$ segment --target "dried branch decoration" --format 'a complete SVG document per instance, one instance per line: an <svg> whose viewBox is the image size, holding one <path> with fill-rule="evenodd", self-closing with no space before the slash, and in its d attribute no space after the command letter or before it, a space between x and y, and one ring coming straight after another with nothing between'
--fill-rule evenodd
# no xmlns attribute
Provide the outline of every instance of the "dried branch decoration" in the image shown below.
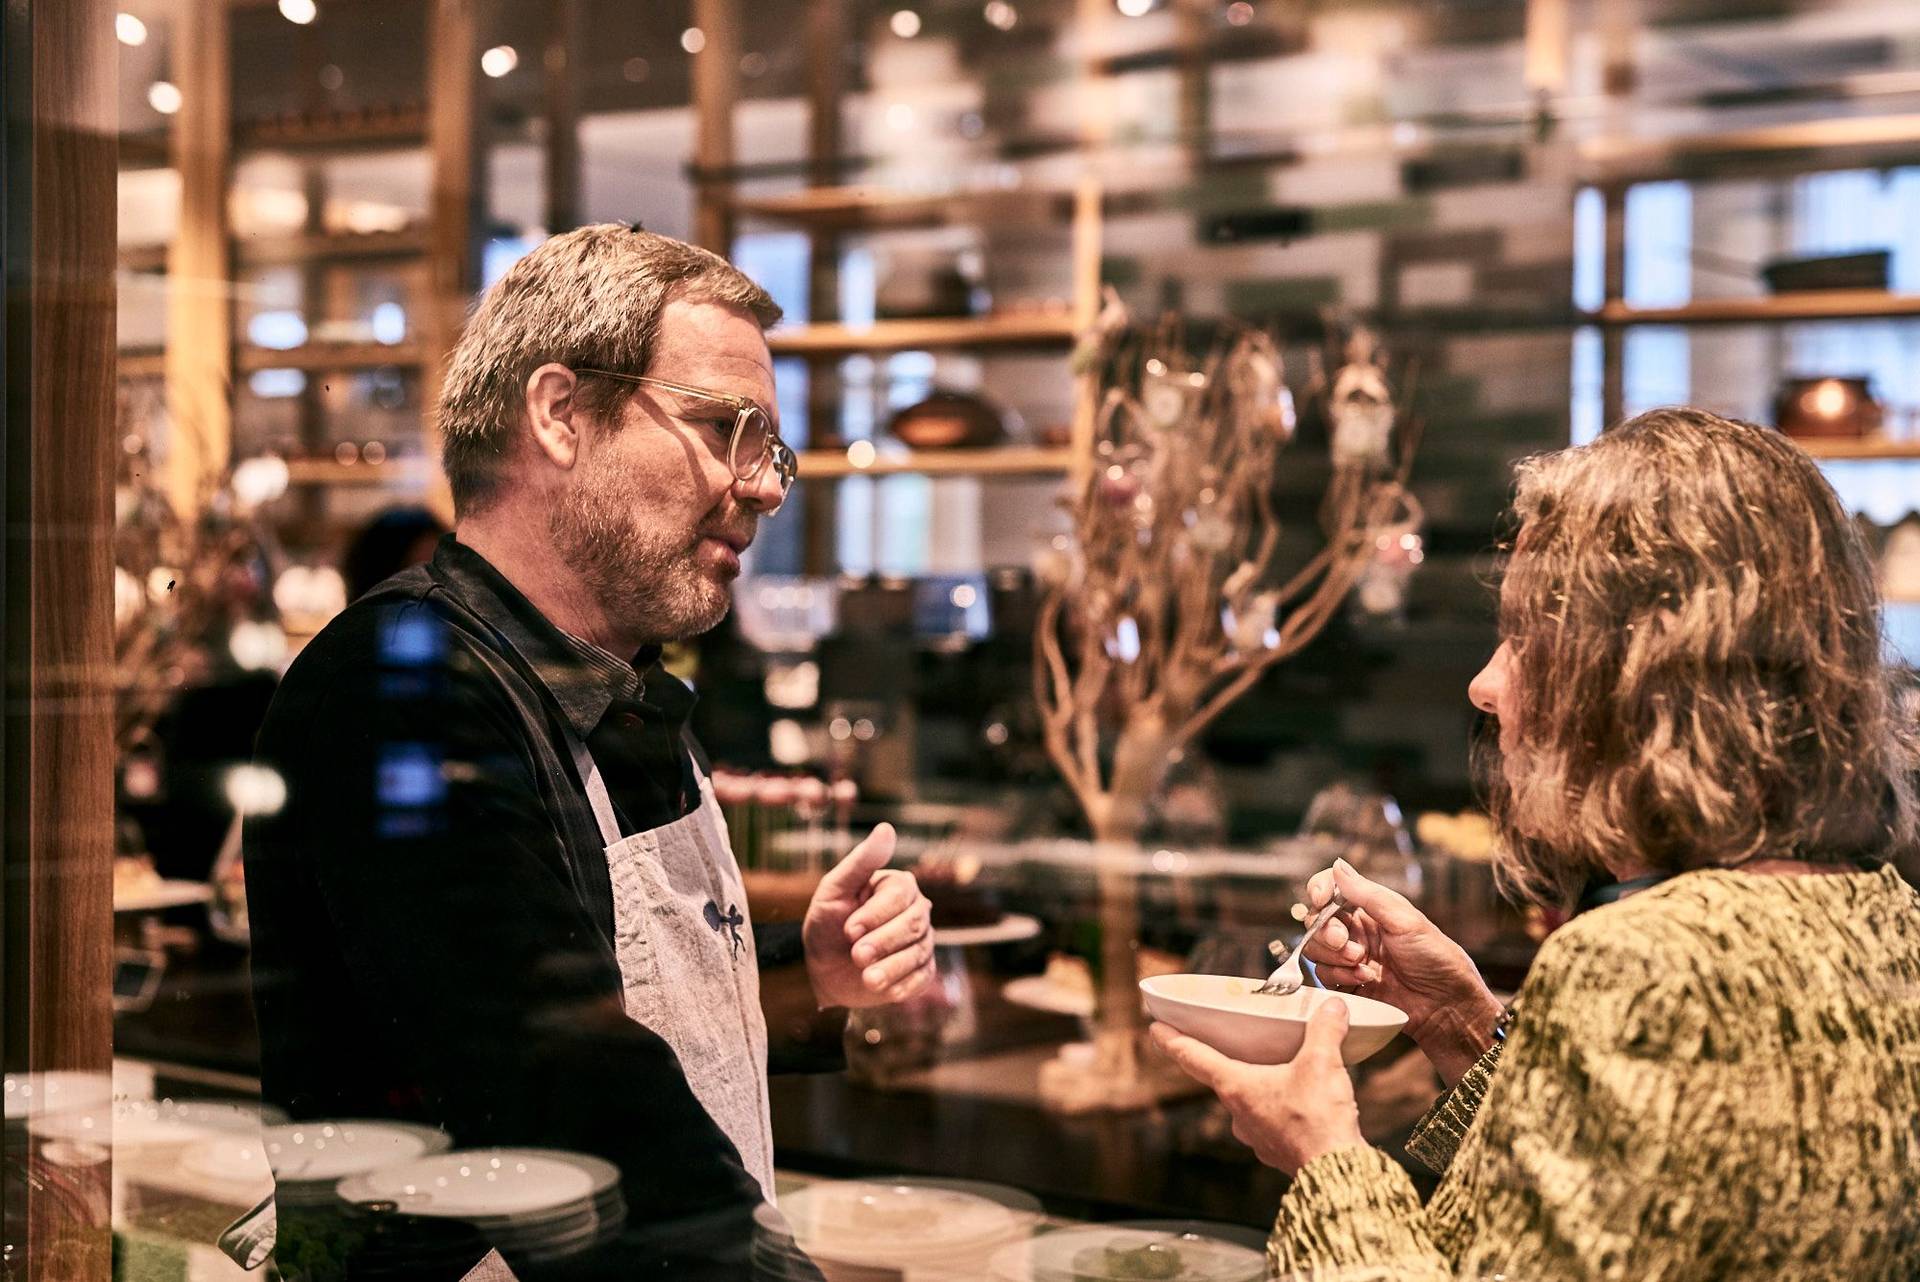
<svg viewBox="0 0 1920 1282"><path fill-rule="evenodd" d="M1100 318L1075 359L1097 410L1092 473L1065 499L1073 529L1044 549L1037 565L1046 590L1037 623L1035 683L1048 751L1078 800L1098 842L1132 844L1169 763L1271 667L1304 648L1334 616L1384 536L1418 524L1419 508L1406 487L1416 434L1397 418L1377 345L1365 330L1355 331L1325 394L1333 475L1318 513L1325 544L1290 575L1280 563L1281 523L1274 504L1275 478L1297 422L1279 351L1265 333L1237 329L1193 361L1176 320L1142 331L1110 290ZM1125 1075L1134 1072L1131 1043L1139 1021L1131 951L1138 930L1131 877L1103 872L1101 1071Z"/></svg>

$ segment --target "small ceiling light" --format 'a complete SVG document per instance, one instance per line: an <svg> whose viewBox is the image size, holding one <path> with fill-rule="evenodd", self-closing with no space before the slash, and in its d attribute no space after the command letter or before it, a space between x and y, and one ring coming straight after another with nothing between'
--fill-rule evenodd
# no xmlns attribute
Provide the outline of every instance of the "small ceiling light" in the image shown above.
<svg viewBox="0 0 1920 1282"><path fill-rule="evenodd" d="M1245 0L1236 0L1226 9L1226 19L1229 24L1235 26L1246 26L1252 22L1254 15L1253 5Z"/></svg>
<svg viewBox="0 0 1920 1282"><path fill-rule="evenodd" d="M148 35L147 27L142 20L130 13L121 12L115 16L115 33L120 43L130 47L138 47L146 42Z"/></svg>
<svg viewBox="0 0 1920 1282"><path fill-rule="evenodd" d="M650 72L650 65L644 57L635 56L628 59L623 63L622 71L623 77L628 83L639 83L646 80Z"/></svg>
<svg viewBox="0 0 1920 1282"><path fill-rule="evenodd" d="M1014 6L1004 0L992 0L984 7L984 17L989 24L1002 31L1011 30L1018 22L1018 13Z"/></svg>
<svg viewBox="0 0 1920 1282"><path fill-rule="evenodd" d="M895 35L902 39L910 39L919 34L922 28L922 21L918 13L910 9L903 9L895 12L890 19L890 28Z"/></svg>
<svg viewBox="0 0 1920 1282"><path fill-rule="evenodd" d="M340 90L344 83L344 72L337 64L327 64L320 69L318 76L319 81L323 88L331 92Z"/></svg>
<svg viewBox="0 0 1920 1282"><path fill-rule="evenodd" d="M502 78L516 68L519 62L517 51L510 45L500 45L488 49L481 55L481 68L486 75L492 78Z"/></svg>
<svg viewBox="0 0 1920 1282"><path fill-rule="evenodd" d="M1123 16L1130 17L1139 17L1145 15L1153 8L1154 0L1116 0L1116 7Z"/></svg>
<svg viewBox="0 0 1920 1282"><path fill-rule="evenodd" d="M182 105L182 95L180 90L169 81L157 81L150 85L147 96L150 106L157 112L164 115L171 115L178 112Z"/></svg>
<svg viewBox="0 0 1920 1282"><path fill-rule="evenodd" d="M682 32L680 39L681 46L688 54L697 54L703 51L707 42L704 32L698 27L689 27Z"/></svg>
<svg viewBox="0 0 1920 1282"><path fill-rule="evenodd" d="M288 20L298 25L308 25L317 18L317 6L314 0L279 0L278 8L281 14Z"/></svg>
<svg viewBox="0 0 1920 1282"><path fill-rule="evenodd" d="M740 65L742 74L749 78L757 78L766 74L770 66L769 60L765 54L756 51L748 53L742 57Z"/></svg>

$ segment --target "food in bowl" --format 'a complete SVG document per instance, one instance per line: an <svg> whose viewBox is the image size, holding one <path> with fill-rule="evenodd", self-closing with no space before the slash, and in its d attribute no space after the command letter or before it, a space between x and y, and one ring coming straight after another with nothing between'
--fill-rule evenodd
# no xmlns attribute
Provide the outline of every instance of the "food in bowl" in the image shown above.
<svg viewBox="0 0 1920 1282"><path fill-rule="evenodd" d="M1175 974L1142 979L1140 986L1151 1016L1237 1060L1261 1065L1290 1062L1300 1048L1308 1020L1324 1001L1337 1000L1346 1003L1350 1027L1342 1043L1342 1062L1351 1065L1370 1057L1389 1043L1408 1021L1405 1013L1382 1001L1307 987L1287 995L1258 994L1259 980L1231 976Z"/></svg>

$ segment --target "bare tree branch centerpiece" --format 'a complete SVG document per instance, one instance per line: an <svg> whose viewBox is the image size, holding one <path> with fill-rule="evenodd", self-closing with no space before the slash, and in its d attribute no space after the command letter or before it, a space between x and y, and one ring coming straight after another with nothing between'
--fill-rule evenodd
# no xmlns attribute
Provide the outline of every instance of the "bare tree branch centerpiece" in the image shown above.
<svg viewBox="0 0 1920 1282"><path fill-rule="evenodd" d="M1097 1028L1093 1061L1060 1059L1046 1065L1040 1089L1051 1105L1069 1112L1143 1106L1155 1097L1140 1060L1141 1008L1134 967L1139 927L1134 859L1148 807L1168 768L1218 716L1273 666L1304 648L1331 619L1379 547L1419 524L1419 508L1405 486L1416 434L1397 418L1380 352L1366 330L1353 331L1319 392L1328 426L1331 470L1319 511L1320 550L1299 566L1284 565L1275 480L1297 423L1278 348L1267 334L1239 328L1192 356L1177 320L1139 328L1111 290L1101 316L1076 355L1077 375L1096 409L1092 467L1064 496L1072 531L1054 538L1035 563L1045 590L1036 629L1035 687L1049 753L1085 813L1098 852L1101 940L1097 971Z"/></svg>

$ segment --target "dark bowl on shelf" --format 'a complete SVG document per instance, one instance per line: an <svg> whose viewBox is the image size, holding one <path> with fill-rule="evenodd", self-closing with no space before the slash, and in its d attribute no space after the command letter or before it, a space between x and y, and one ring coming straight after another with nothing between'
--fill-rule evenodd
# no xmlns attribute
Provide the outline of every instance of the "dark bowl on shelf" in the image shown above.
<svg viewBox="0 0 1920 1282"><path fill-rule="evenodd" d="M1858 438L1878 431L1883 421L1883 408L1873 396L1868 378L1852 376L1822 376L1814 377L1790 377L1783 382L1775 404L1775 424L1789 436L1812 438Z"/></svg>
<svg viewBox="0 0 1920 1282"><path fill-rule="evenodd" d="M1878 250L1846 254L1774 259L1763 267L1761 273L1770 291L1776 294L1836 290L1884 290L1888 288L1891 256L1889 251Z"/></svg>

